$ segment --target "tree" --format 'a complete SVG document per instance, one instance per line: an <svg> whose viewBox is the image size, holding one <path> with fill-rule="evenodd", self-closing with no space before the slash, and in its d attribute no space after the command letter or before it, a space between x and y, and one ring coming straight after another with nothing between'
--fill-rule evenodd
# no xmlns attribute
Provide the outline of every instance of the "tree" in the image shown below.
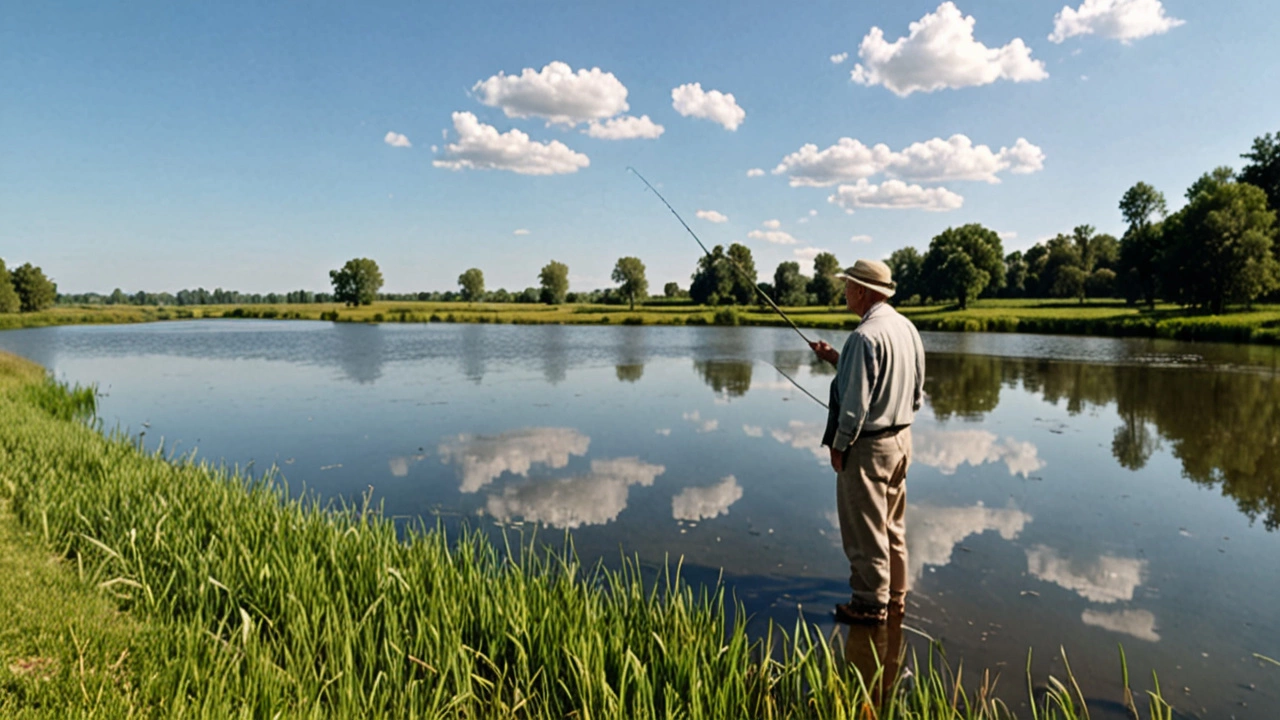
<svg viewBox="0 0 1280 720"><path fill-rule="evenodd" d="M1201 195L1225 184L1232 183L1235 179L1233 169L1227 166L1219 166L1212 171L1201 175L1187 190L1185 196L1190 201Z"/></svg>
<svg viewBox="0 0 1280 720"><path fill-rule="evenodd" d="M1003 287L1005 278L1002 243L997 233L977 223L973 223L956 228L949 228L933 238L924 260L922 273L926 283L939 298L956 298L961 309L967 308L968 299L977 297L987 290L998 290Z"/></svg>
<svg viewBox="0 0 1280 720"><path fill-rule="evenodd" d="M773 297L776 303L783 306L798 306L806 304L808 279L800 273L799 262L787 261L779 264L774 274Z"/></svg>
<svg viewBox="0 0 1280 720"><path fill-rule="evenodd" d="M1269 207L1280 214L1280 132L1273 134L1269 133L1254 139L1251 151L1240 156L1251 162L1242 168L1238 176L1238 180L1261 188L1266 194Z"/></svg>
<svg viewBox="0 0 1280 720"><path fill-rule="evenodd" d="M1119 260L1119 241L1113 236L1105 233L1093 236L1090 242L1090 250L1092 257L1092 271L1103 269L1115 270Z"/></svg>
<svg viewBox="0 0 1280 720"><path fill-rule="evenodd" d="M843 282L836 278L836 274L842 271L838 260L832 253L823 252L816 255L814 259L814 275L809 284L810 292L816 296L818 305L831 306L844 303Z"/></svg>
<svg viewBox="0 0 1280 720"><path fill-rule="evenodd" d="M1077 297L1082 305L1084 301L1087 276L1083 268L1077 265L1067 265L1058 269L1053 282L1051 293L1056 297Z"/></svg>
<svg viewBox="0 0 1280 720"><path fill-rule="evenodd" d="M667 298L676 298L681 296L682 292L677 282L667 282L664 286L664 296Z"/></svg>
<svg viewBox="0 0 1280 720"><path fill-rule="evenodd" d="M30 312L44 309L54 304L57 295L56 284L46 277L41 269L29 263L25 264L14 269L10 274L10 279L14 290L19 298L21 312Z"/></svg>
<svg viewBox="0 0 1280 720"><path fill-rule="evenodd" d="M1119 203L1119 207L1128 225L1128 229L1120 241L1117 265L1117 279L1122 293L1131 304L1141 300L1153 307L1159 290L1159 269L1164 262L1163 257L1167 240L1162 223L1167 213L1167 207L1164 195L1145 182L1139 182L1126 191Z"/></svg>
<svg viewBox="0 0 1280 720"><path fill-rule="evenodd" d="M1212 175L1202 176L1188 193L1191 202L1167 221L1172 230L1164 269L1167 287L1175 288L1175 298L1183 304L1204 307L1220 313L1229 302L1250 302L1280 285L1280 266L1273 253L1276 213L1268 207L1264 190L1249 184L1226 180L1216 171Z"/></svg>
<svg viewBox="0 0 1280 720"><path fill-rule="evenodd" d="M729 246L727 253L727 258L732 261L731 265L732 281L732 293L736 304L745 305L753 303L757 297L756 286L759 279L750 248L737 242Z"/></svg>
<svg viewBox="0 0 1280 720"><path fill-rule="evenodd" d="M1085 292L1088 297L1112 297L1115 289L1116 273L1108 268L1097 268L1085 281Z"/></svg>
<svg viewBox="0 0 1280 720"><path fill-rule="evenodd" d="M620 283L619 292L627 298L630 304L630 309L634 310L636 299L644 300L647 296L648 290L648 282L645 275L646 269L642 261L635 257L627 256L618 260L612 273L612 278L614 282Z"/></svg>
<svg viewBox="0 0 1280 720"><path fill-rule="evenodd" d="M1026 293L1026 286L1028 266L1021 251L1015 251L1005 256L1005 286L1002 293L1007 297L1023 297Z"/></svg>
<svg viewBox="0 0 1280 720"><path fill-rule="evenodd" d="M568 268L566 264L552 260L542 268L539 274L539 279L541 288L540 295L540 301L546 304L556 305L564 303L569 288Z"/></svg>
<svg viewBox="0 0 1280 720"><path fill-rule="evenodd" d="M0 313L12 313L19 312L21 308L21 301L12 283L11 274L6 268L3 259L0 259Z"/></svg>
<svg viewBox="0 0 1280 720"><path fill-rule="evenodd" d="M383 283L383 278L376 261L366 258L351 259L339 270L330 270L330 276L334 291L334 300L351 306L368 305L373 303ZM215 295L220 291L215 290Z"/></svg>
<svg viewBox="0 0 1280 720"><path fill-rule="evenodd" d="M890 267L892 278L896 285L895 299L899 302L908 301L916 297L923 299L927 294L922 283L923 258L914 247L907 246L895 251L890 255L886 263Z"/></svg>
<svg viewBox="0 0 1280 720"><path fill-rule="evenodd" d="M477 268L470 268L460 275L458 279L458 283L461 287L460 295L464 301L473 302L483 298L485 286L483 272Z"/></svg>
<svg viewBox="0 0 1280 720"><path fill-rule="evenodd" d="M697 269L692 277L689 294L695 303L706 305L732 304L734 297L733 290L734 286L733 277L736 272L727 260L723 246L717 244L712 250L710 255L704 255L699 259Z"/></svg>

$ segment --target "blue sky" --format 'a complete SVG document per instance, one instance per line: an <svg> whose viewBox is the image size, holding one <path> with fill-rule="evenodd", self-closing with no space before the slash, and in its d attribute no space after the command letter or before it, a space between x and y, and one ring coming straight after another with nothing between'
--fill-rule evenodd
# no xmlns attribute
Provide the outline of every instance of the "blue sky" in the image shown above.
<svg viewBox="0 0 1280 720"><path fill-rule="evenodd" d="M701 250L627 168L633 165L658 186L707 244L742 242L752 248L763 280L784 260L799 260L808 273L816 250L833 251L843 264L927 242L945 227L976 221L1004 234L1006 252L1086 222L1119 235L1118 197L1141 179L1163 190L1175 206L1197 175L1220 164L1236 165L1254 137L1280 128L1280 11L1260 0L1210 4L1176 0L995 1L859 3L798 3L497 3L30 3L4 2L0 13L0 256L11 266L29 261L43 267L64 292L225 287L252 292L328 289L328 272L353 256L377 259L391 292L452 289L465 268L480 267L490 288L528 288L551 258L567 263L574 291L605 287L617 258L633 254L645 261L653 289L672 279L686 286Z"/></svg>

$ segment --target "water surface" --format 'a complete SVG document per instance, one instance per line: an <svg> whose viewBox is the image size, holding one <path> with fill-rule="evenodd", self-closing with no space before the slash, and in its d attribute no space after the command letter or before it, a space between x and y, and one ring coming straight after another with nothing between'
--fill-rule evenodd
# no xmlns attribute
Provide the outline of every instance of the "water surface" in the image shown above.
<svg viewBox="0 0 1280 720"><path fill-rule="evenodd" d="M265 321L198 321L121 327L72 327L0 332L0 347L40 361L63 379L100 385L104 421L166 448L261 471L276 464L291 486L334 498L355 498L369 489L398 518L518 528L552 538L569 529L583 558L614 560L624 551L654 565L679 556L695 579L723 575L756 619L793 623L799 614L830 629L830 606L847 596L847 565L838 544L833 478L819 442L825 411L791 384L783 372L823 399L831 376L790 330L758 328L602 327L469 325L367 325ZM1099 717L1114 713L1119 694L1118 642L1124 645L1139 689L1152 668L1178 710L1191 717L1280 717L1280 669L1253 656L1280 657L1280 533L1280 386L1275 349L1123 339L928 333L927 404L915 427L915 461L908 480L908 537L913 583L907 626L943 641L950 660L1002 671L1005 695L1020 698L1027 647L1035 647L1037 675L1062 671L1056 649L1064 647ZM839 347L844 333L817 333Z"/></svg>

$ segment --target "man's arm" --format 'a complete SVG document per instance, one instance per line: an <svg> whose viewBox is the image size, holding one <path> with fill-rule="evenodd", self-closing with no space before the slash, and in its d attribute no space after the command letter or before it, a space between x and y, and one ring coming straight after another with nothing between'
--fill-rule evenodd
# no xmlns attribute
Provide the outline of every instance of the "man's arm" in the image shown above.
<svg viewBox="0 0 1280 720"><path fill-rule="evenodd" d="M852 343L846 348L849 371L841 389L841 404L838 428L832 446L833 450L842 453L854 442L861 431L870 403L872 380L878 373L873 348L861 335L854 334Z"/></svg>
<svg viewBox="0 0 1280 720"><path fill-rule="evenodd" d="M925 355L921 339L919 334L913 325L912 332L916 358L916 374L914 390L913 410L918 411L921 409L924 395L923 387L925 376Z"/></svg>

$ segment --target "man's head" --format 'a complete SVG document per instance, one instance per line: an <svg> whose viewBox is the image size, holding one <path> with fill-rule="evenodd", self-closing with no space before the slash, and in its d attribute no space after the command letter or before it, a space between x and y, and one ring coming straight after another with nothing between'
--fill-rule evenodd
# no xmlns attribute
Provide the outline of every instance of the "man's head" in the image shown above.
<svg viewBox="0 0 1280 720"><path fill-rule="evenodd" d="M861 316L875 304L889 298L895 293L896 285L892 280L890 268L881 261L858 259L855 264L835 276L845 281L846 306L849 310Z"/></svg>

